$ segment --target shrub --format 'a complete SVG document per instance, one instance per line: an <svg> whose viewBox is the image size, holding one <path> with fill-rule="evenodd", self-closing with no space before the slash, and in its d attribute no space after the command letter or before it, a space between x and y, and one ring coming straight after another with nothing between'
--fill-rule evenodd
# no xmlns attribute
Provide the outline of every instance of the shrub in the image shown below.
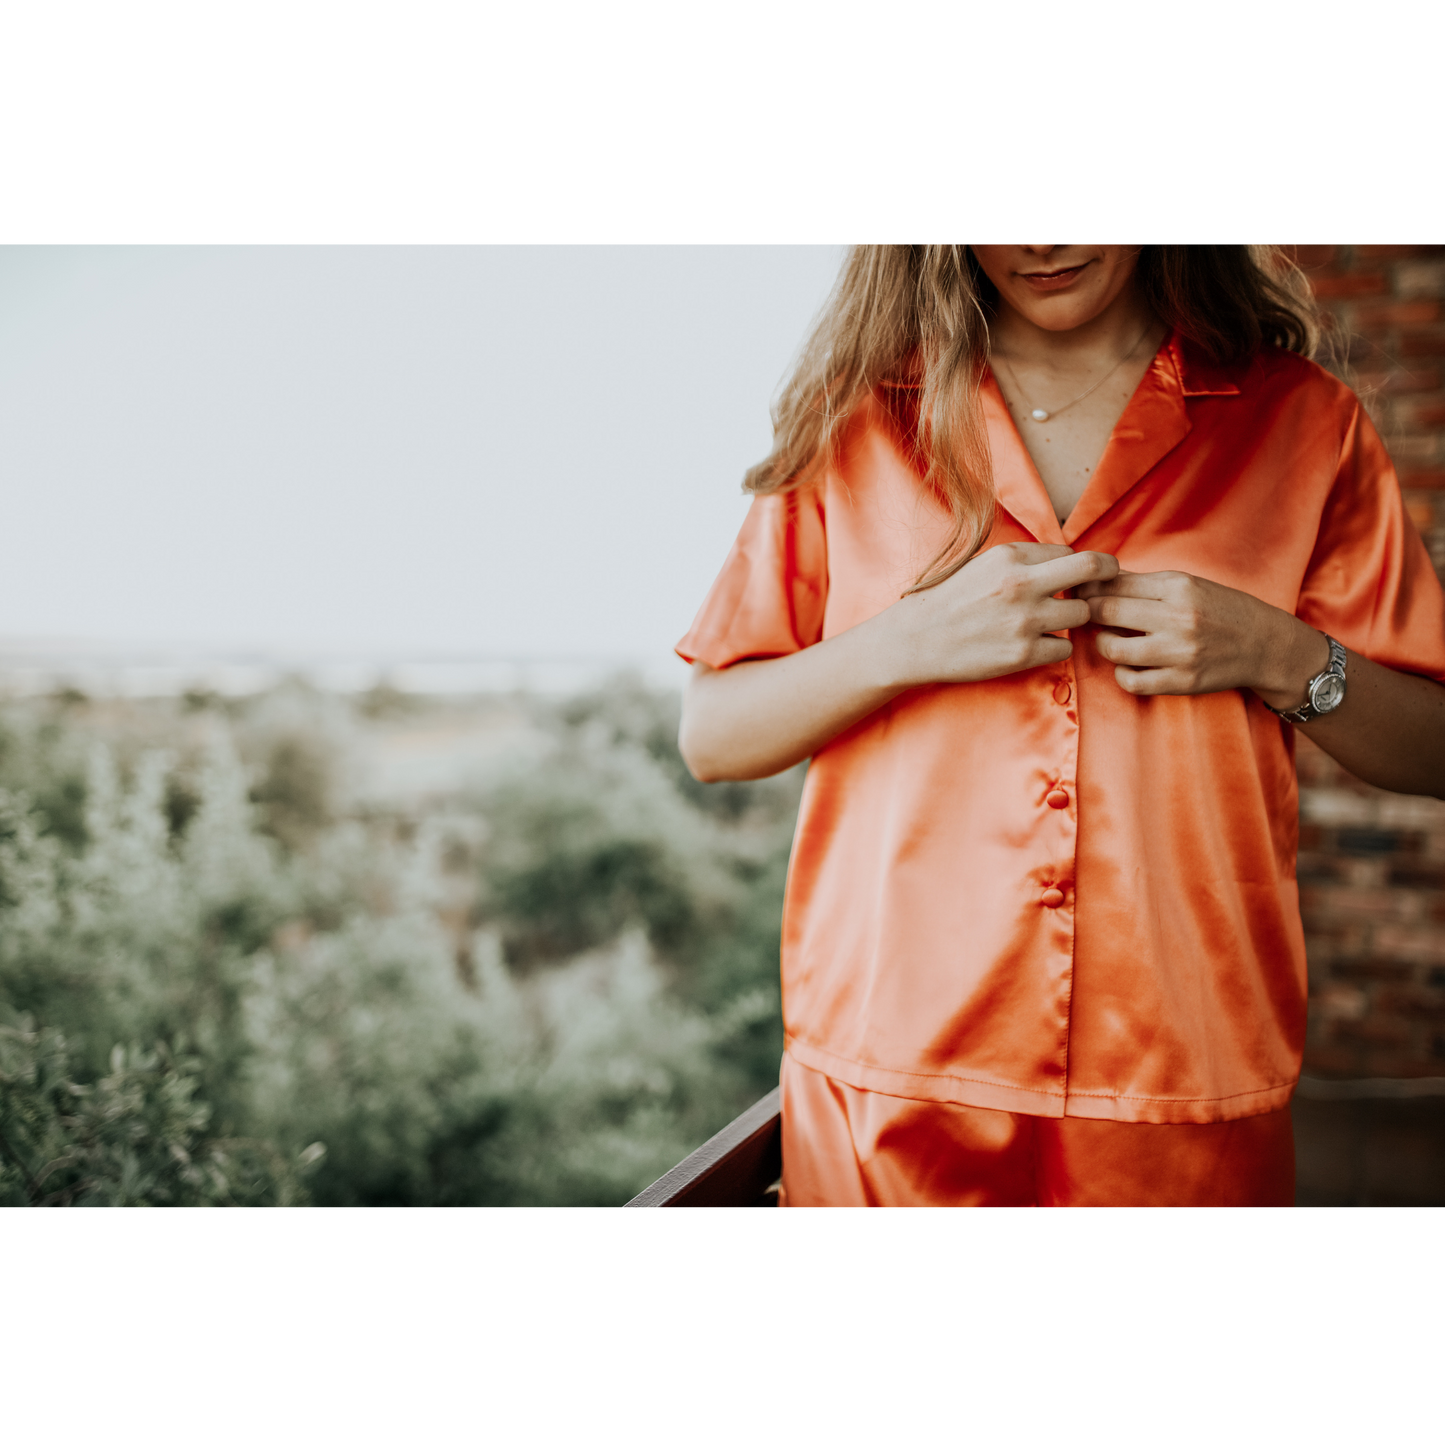
<svg viewBox="0 0 1445 1452"><path fill-rule="evenodd" d="M0 709L0 1190L9 1203L200 1204L460 1204L617 1203L629 1197L774 1083L782 1041L777 1008L777 918L798 776L711 795L688 777L675 750L676 701L625 682L558 707L530 703L531 749L477 783L426 800L380 803L356 788L343 765L372 732L426 715L426 701L328 698L297 686L242 704L203 696L126 708L69 700Z"/></svg>

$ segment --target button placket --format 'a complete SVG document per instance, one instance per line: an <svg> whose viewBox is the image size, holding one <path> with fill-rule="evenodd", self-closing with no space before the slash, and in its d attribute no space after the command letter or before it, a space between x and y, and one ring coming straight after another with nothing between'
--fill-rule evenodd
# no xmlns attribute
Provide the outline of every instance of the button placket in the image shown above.
<svg viewBox="0 0 1445 1452"><path fill-rule="evenodd" d="M1075 793L1065 782L1071 781L1077 762L1077 721L1073 710L1066 710L1063 730L1065 741L1061 743L1068 761L1057 773L1049 790L1045 793L1042 804L1055 811L1065 811L1075 802ZM1049 875L1059 874L1054 882L1045 882L1036 901L1041 907L1052 910L1063 907L1068 900L1068 893L1058 880L1072 881L1074 861L1077 847L1076 824L1070 823L1068 851L1069 863L1058 862ZM1054 680L1050 692L1053 703L1060 708L1068 708L1075 699L1073 672L1069 671Z"/></svg>

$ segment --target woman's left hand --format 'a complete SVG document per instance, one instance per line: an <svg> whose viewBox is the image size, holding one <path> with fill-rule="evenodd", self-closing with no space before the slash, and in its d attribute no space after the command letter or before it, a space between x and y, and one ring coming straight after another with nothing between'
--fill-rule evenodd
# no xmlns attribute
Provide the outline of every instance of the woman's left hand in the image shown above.
<svg viewBox="0 0 1445 1452"><path fill-rule="evenodd" d="M1329 664L1327 637L1288 613L1243 592L1180 572L1121 573L1113 580L1078 586L1075 596L1089 600L1092 622L1105 628L1098 630L1095 643L1102 657L1114 663L1118 684L1133 695L1189 695L1243 688L1253 690L1275 709L1290 709L1303 704L1307 682Z"/></svg>
<svg viewBox="0 0 1445 1452"><path fill-rule="evenodd" d="M1291 710L1305 703L1308 682L1329 665L1328 637L1294 616L1238 590L1179 572L1121 573L1115 579L1076 586L1075 597L1088 599L1099 652L1114 664L1117 683L1132 695L1188 695L1248 688L1277 710ZM1299 728L1354 775L1385 790L1445 798L1445 684L1389 668L1347 650L1347 693L1342 705Z"/></svg>

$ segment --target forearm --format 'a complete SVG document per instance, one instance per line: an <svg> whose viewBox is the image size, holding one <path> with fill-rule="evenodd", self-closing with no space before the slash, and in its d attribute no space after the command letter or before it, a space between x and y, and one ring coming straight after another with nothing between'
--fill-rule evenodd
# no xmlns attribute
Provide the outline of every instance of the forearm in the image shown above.
<svg viewBox="0 0 1445 1452"><path fill-rule="evenodd" d="M775 659L740 662L720 671L698 661L684 695L679 747L692 774L701 781L752 780L776 774L811 756L829 741L888 702L905 687L888 668L885 635L876 618L797 653Z"/></svg>
<svg viewBox="0 0 1445 1452"><path fill-rule="evenodd" d="M1349 651L1345 669L1347 687L1344 701L1333 711L1297 728L1355 776L1375 786L1395 792L1445 797L1445 687L1426 679L1393 670ZM1290 617L1291 626L1282 628L1267 680L1255 689L1275 709L1290 709L1303 703L1305 683L1328 663L1328 647L1321 633Z"/></svg>
<svg viewBox="0 0 1445 1452"><path fill-rule="evenodd" d="M1111 579L1119 570L1115 558L1088 550L1075 554L1065 546L1019 542L983 551L938 585L906 595L863 623L796 653L769 660L744 661L718 671L698 662L685 694L679 744L687 766L699 780L748 780L775 774L803 760L905 690L923 684L984 680L1067 658L1073 647L1058 634L1087 623L1091 608L1083 601L1060 597L1085 582Z"/></svg>
<svg viewBox="0 0 1445 1452"><path fill-rule="evenodd" d="M1394 792L1445 798L1445 688L1432 681L1392 670L1351 652L1346 662L1347 697L1335 711L1298 727L1349 772L1370 784Z"/></svg>
<svg viewBox="0 0 1445 1452"><path fill-rule="evenodd" d="M1231 689L1250 689L1277 712L1303 706L1309 681L1329 666L1328 637L1289 612L1235 589L1175 571L1147 574L1120 573L1114 580L1086 587L1093 620L1102 627L1094 642L1104 658L1115 663L1118 684L1134 695L1194 694ZM1445 797L1445 685L1388 668L1347 651L1345 698L1337 708L1299 728L1349 771L1372 785L1391 791Z"/></svg>

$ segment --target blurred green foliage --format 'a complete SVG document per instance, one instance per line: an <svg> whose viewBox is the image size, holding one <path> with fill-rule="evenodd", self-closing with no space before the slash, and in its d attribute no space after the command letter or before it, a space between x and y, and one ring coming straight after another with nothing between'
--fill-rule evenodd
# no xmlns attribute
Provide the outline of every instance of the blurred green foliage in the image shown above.
<svg viewBox="0 0 1445 1452"><path fill-rule="evenodd" d="M527 749L500 754L488 771L403 800L368 797L347 775L365 735L425 720L432 705L387 688L350 701L295 684L244 702L195 692L175 702L104 703L72 695L0 705L0 1202L19 1204L619 1204L775 1084L781 1046L777 966L782 886L801 776L706 788L691 780L676 751L677 699L626 679L562 704L509 699Z"/></svg>

